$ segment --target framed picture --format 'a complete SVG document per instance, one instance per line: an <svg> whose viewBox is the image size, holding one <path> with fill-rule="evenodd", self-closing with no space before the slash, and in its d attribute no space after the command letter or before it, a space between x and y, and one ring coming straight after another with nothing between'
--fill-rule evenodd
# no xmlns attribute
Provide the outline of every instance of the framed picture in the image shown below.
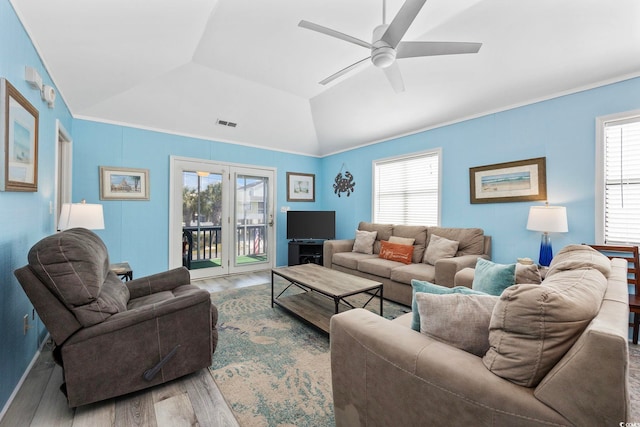
<svg viewBox="0 0 640 427"><path fill-rule="evenodd" d="M542 200L547 200L546 179L546 157L531 159L470 168L470 198L472 204L483 203L514 202Z"/></svg>
<svg viewBox="0 0 640 427"><path fill-rule="evenodd" d="M39 114L35 107L28 102L6 79L2 78L0 82L0 134L2 138L3 147L0 153L1 166L0 191L13 191L36 192L38 181L38 132Z"/></svg>
<svg viewBox="0 0 640 427"><path fill-rule="evenodd" d="M149 179L149 169L138 169L100 166L100 200L149 200L150 196Z"/></svg>
<svg viewBox="0 0 640 427"><path fill-rule="evenodd" d="M298 173L292 172L287 172L287 201L311 202L315 202L315 175L313 174Z"/></svg>

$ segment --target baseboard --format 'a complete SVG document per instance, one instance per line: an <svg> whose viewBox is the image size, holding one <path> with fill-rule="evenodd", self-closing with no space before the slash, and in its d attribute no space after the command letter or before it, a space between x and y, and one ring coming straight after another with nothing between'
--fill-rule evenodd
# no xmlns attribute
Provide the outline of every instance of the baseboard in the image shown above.
<svg viewBox="0 0 640 427"><path fill-rule="evenodd" d="M27 377L33 367L41 354L42 350L48 341L49 341L50 335L48 332L35 354L30 363L23 374L20 380L17 384L12 393L5 404L0 413L0 422L2 421L11 404Z"/></svg>

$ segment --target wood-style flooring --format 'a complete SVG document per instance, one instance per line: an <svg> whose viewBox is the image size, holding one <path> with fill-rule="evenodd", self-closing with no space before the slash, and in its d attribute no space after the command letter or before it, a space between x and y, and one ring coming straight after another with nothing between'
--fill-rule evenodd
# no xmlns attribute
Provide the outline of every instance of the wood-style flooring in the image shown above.
<svg viewBox="0 0 640 427"><path fill-rule="evenodd" d="M0 422L0 427L55 426L68 427L153 426L197 426L228 427L239 426L207 368L156 387L105 401L70 409L67 405L66 399L59 389L63 381L61 368L53 362L50 346L46 345ZM256 285L270 281L270 271L194 281L193 283L211 292Z"/></svg>

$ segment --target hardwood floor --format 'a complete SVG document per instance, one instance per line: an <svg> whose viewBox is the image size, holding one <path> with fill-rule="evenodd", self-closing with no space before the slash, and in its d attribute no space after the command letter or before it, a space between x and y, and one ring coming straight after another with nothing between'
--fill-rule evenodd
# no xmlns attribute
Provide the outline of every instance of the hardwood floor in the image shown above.
<svg viewBox="0 0 640 427"><path fill-rule="evenodd" d="M62 382L62 369L52 360L51 345L45 347L19 390L0 423L0 427L52 426L73 427L148 426L152 427L197 426L230 427L239 426L208 370L204 369L176 380L149 389L112 399L72 409L68 408L66 399L59 389ZM255 273L194 281L193 284L212 292L261 284L270 281L270 270Z"/></svg>

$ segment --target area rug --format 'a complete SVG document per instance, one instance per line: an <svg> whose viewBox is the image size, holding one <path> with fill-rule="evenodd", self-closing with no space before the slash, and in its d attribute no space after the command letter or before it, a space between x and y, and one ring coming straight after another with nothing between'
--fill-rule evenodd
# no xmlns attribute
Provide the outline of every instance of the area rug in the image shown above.
<svg viewBox="0 0 640 427"><path fill-rule="evenodd" d="M213 358L212 375L242 427L259 426L311 426L318 427L335 425L333 409L328 336L278 307L272 308L270 302L270 284L254 286L214 293L210 297L219 310L219 343ZM408 311L408 307L384 301L384 317L393 318ZM373 312L380 304L374 300L370 305Z"/></svg>

